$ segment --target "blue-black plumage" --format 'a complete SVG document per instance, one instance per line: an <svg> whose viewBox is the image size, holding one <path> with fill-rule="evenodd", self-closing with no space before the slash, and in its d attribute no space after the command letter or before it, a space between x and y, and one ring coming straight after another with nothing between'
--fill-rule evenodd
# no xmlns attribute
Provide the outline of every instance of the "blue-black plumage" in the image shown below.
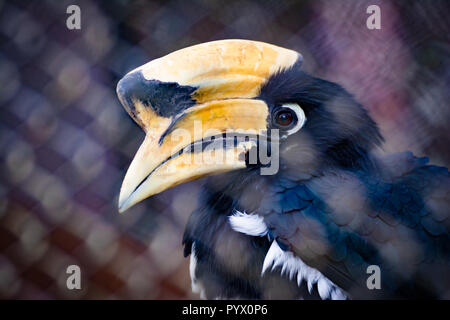
<svg viewBox="0 0 450 320"><path fill-rule="evenodd" d="M446 275L450 270L450 176L447 168L429 165L427 158L417 158L410 151L387 155L381 152L383 139L376 124L365 109L340 85L313 76L301 70L302 56L292 51L266 44L243 40L229 40L208 43L181 50L142 67L119 82L118 91L127 110L132 110L137 100L140 111L130 113L146 129L147 137L129 169L121 193L121 211L137 202L179 183L214 173L222 173L207 179L199 201L201 205L189 219L184 236L185 256L191 255L191 274L194 289L207 298L245 298L249 299L288 298L356 299L375 298L450 298L450 280ZM167 157L169 136L175 127L190 129L192 119L215 122L223 130L250 122L258 129L281 131L281 139L263 140L260 134L255 145L242 151L233 168L217 165L200 172L183 163L171 174L167 169L173 158ZM266 147L279 158L279 169L271 175L261 175L261 169L269 165L262 161L252 162L249 153L252 149ZM227 104L244 114L241 120L237 113L228 113ZM370 284L371 272L379 272L379 279Z"/></svg>

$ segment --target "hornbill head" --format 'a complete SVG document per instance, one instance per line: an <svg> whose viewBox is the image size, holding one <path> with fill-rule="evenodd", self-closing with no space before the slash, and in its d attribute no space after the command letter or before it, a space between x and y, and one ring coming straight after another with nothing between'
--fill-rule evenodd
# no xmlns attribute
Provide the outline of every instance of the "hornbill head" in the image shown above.
<svg viewBox="0 0 450 320"><path fill-rule="evenodd" d="M250 151L267 147L269 153L280 161L275 176L296 175L301 179L317 173L325 166L354 166L363 165L366 153L370 147L379 143L381 139L375 124L360 105L339 85L312 77L300 70L302 56L297 52L262 42L243 40L221 40L197 45L180 50L150 62L130 72L118 82L117 91L120 101L130 115L146 133L145 139L134 158L126 174L120 191L119 208L121 213L144 199L181 183L209 175L235 170L268 166L258 159L252 163L249 155ZM216 147L209 148L213 141Z"/></svg>

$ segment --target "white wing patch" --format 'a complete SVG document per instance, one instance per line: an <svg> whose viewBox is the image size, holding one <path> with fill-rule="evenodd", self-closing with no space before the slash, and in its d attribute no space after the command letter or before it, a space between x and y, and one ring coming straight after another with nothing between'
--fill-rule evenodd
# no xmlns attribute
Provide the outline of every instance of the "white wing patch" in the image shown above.
<svg viewBox="0 0 450 320"><path fill-rule="evenodd" d="M262 270L262 274L272 266L271 271L277 267L281 267L281 274L286 273L290 280L296 280L298 285L301 285L302 281L306 281L309 293L311 293L313 286L317 283L319 296L323 299L341 300L346 299L346 295L343 291L316 269L312 268L307 265L298 257L294 256L292 252L288 251L283 251L279 246L276 240L274 240L265 257Z"/></svg>
<svg viewBox="0 0 450 320"><path fill-rule="evenodd" d="M268 228L262 217L256 214L248 214L244 212L235 211L233 215L229 216L229 222L233 230L242 233L252 236L264 236L268 233Z"/></svg>
<svg viewBox="0 0 450 320"><path fill-rule="evenodd" d="M201 299L206 299L206 295L205 294L204 289L198 281L195 276L197 264L197 259L195 251L195 243L193 243L191 248L190 263L189 268L191 280L191 284L192 290L195 293L199 293Z"/></svg>
<svg viewBox="0 0 450 320"><path fill-rule="evenodd" d="M298 257L294 256L292 252L288 251L283 251L279 246L275 239L271 245L267 253L263 263L261 276L271 267L271 271L277 267L281 267L281 274L286 273L290 280L296 280L299 287L304 280L306 283L310 294L314 284L317 284L318 292L322 299L342 300L347 298L346 293L316 269L308 266ZM262 217L256 214L248 214L237 211L228 218L233 230L252 236L265 236L268 232L268 228Z"/></svg>

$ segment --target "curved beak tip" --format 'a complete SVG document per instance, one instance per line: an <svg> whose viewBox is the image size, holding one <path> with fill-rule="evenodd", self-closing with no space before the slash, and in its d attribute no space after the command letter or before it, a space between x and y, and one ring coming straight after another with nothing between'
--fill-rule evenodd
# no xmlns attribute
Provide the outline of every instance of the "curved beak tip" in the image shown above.
<svg viewBox="0 0 450 320"><path fill-rule="evenodd" d="M130 197L122 198L124 197L119 196L118 209L119 213L123 213L131 207L133 206L133 203L130 202Z"/></svg>
<svg viewBox="0 0 450 320"><path fill-rule="evenodd" d="M129 207L125 206L125 203L121 202L119 202L118 207L118 212L120 213L124 213L128 208Z"/></svg>

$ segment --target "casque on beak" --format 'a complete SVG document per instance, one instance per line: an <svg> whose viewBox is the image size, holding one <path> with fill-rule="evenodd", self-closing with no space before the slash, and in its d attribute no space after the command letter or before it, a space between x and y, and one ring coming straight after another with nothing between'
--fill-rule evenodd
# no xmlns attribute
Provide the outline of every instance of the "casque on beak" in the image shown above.
<svg viewBox="0 0 450 320"><path fill-rule="evenodd" d="M188 152L193 146L212 136L219 137L225 133L259 134L267 129L268 107L265 102L257 98L261 85L273 74L281 69L293 66L300 56L297 52L265 43L245 40L222 40L189 47L152 61L132 71L118 82L117 93L121 102L129 114L147 133L125 176L119 196L119 211L122 212L144 199L181 183L208 175L220 173L245 167L245 157L241 156L251 147L251 141L242 142L227 148L217 148L208 151ZM211 161L211 159L226 159L226 161Z"/></svg>

